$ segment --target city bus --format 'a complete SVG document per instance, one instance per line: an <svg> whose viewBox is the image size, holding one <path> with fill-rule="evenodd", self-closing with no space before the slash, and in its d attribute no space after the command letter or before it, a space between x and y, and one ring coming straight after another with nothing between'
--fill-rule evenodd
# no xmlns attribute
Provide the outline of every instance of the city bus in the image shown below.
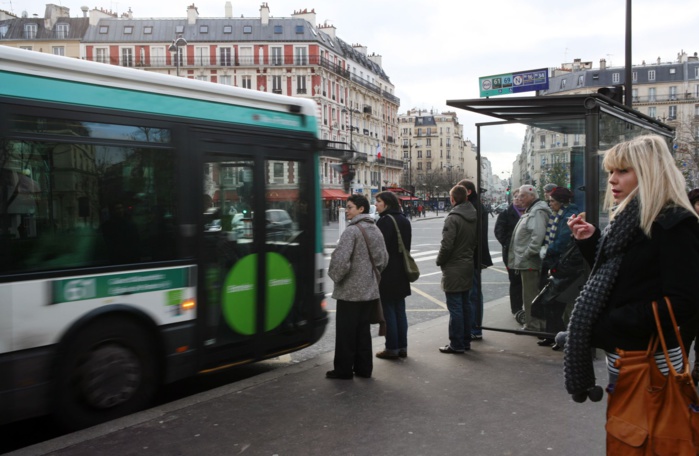
<svg viewBox="0 0 699 456"><path fill-rule="evenodd" d="M161 385L220 369L279 356L308 346L320 339L329 320L324 303L321 212L317 107L312 101L207 82L0 46L0 424L52 413L68 429L80 429L146 408Z"/></svg>

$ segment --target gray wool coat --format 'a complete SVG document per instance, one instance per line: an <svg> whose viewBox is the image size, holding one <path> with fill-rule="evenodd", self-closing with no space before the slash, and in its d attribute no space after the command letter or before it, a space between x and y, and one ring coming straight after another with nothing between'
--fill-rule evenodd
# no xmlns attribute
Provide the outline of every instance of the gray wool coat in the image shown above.
<svg viewBox="0 0 699 456"><path fill-rule="evenodd" d="M446 292L465 292L471 289L474 269L474 255L478 240L476 236L477 211L470 202L465 202L455 206L445 219L442 234L442 239L439 252L436 261L437 266L441 267L442 273L441 289Z"/></svg>
<svg viewBox="0 0 699 456"><path fill-rule="evenodd" d="M545 239L547 226L551 211L545 201L537 200L523 213L516 226L511 238L508 255L508 268L515 270L538 270L541 266L541 260L539 253Z"/></svg>
<svg viewBox="0 0 699 456"><path fill-rule="evenodd" d="M336 248L332 253L327 275L335 282L332 297L337 300L352 301L371 301L379 298L379 287L375 277L363 234L356 225L361 222L369 240L369 245L376 268L381 271L385 268L388 262L388 257L383 236L370 215L366 214L359 214L352 219L342 234Z"/></svg>

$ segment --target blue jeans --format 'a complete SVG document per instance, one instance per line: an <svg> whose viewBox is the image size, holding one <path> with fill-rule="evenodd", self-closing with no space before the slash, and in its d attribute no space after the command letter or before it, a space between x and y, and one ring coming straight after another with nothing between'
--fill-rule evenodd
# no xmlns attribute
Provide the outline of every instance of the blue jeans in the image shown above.
<svg viewBox="0 0 699 456"><path fill-rule="evenodd" d="M471 324L469 304L468 299L469 291L463 292L445 292L448 310L450 314L449 325L449 336L451 348L458 351L470 349L471 336Z"/></svg>
<svg viewBox="0 0 699 456"><path fill-rule="evenodd" d="M397 354L401 351L407 351L407 338L408 324L405 303L405 299L381 299L384 316L386 323L386 344L385 342L386 351L392 354Z"/></svg>
<svg viewBox="0 0 699 456"><path fill-rule="evenodd" d="M468 298L470 309L470 316L471 330L470 334L477 335L482 335L482 330L480 329L482 325L484 304L483 301L483 296L481 286L481 275L479 270L474 269L474 272L472 282L472 288L470 289Z"/></svg>

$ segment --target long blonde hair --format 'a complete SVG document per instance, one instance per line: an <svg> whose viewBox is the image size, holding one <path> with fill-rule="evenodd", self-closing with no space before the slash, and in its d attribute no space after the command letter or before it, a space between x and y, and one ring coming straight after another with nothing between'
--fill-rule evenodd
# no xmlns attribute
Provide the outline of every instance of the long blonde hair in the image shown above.
<svg viewBox="0 0 699 456"><path fill-rule="evenodd" d="M663 209L667 207L682 207L699 219L688 199L685 189L685 179L677 167L666 143L665 139L657 135L644 135L619 144L604 152L603 166L608 173L615 169L624 169L631 168L635 171L638 181L638 186L610 213L610 219L621 212L633 197L638 196L640 211L640 226L646 235L650 238L652 224ZM613 195L611 191L611 186L608 182L604 208L609 211L614 205Z"/></svg>

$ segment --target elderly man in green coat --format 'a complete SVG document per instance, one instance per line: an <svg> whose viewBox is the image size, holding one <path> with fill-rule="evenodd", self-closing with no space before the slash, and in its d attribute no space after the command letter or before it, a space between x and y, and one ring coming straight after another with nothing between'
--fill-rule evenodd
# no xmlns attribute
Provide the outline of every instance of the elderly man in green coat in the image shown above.
<svg viewBox="0 0 699 456"><path fill-rule="evenodd" d="M531 305L533 300L539 292L539 280L541 265L540 251L545 239L547 226L551 212L547 204L539 199L535 188L531 185L522 185L519 190L519 202L525 209L514 230L511 238L508 255L508 267L520 275L522 283L523 306L525 313L525 325L523 329L534 331L545 331L545 321L531 316Z"/></svg>
<svg viewBox="0 0 699 456"><path fill-rule="evenodd" d="M449 328L449 335L450 343L439 348L440 352L451 354L461 354L470 349L471 339L471 328L468 299L474 271L474 252L478 241L476 234L477 213L475 208L468 200L466 187L458 185L451 189L450 194L452 209L445 219L442 234L442 239L436 263L442 269L442 277L441 286L446 295L447 307L450 313Z"/></svg>

